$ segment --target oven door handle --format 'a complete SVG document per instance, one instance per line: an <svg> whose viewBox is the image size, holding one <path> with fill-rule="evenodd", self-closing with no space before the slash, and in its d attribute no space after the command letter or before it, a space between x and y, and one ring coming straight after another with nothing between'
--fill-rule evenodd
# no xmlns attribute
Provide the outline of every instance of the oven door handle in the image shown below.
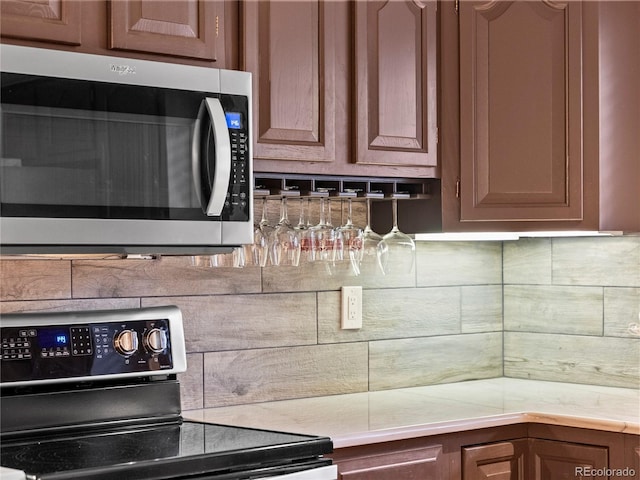
<svg viewBox="0 0 640 480"><path fill-rule="evenodd" d="M207 97L202 102L195 124L194 135L192 143L192 170L196 193L206 216L220 216L224 208L228 193L232 164L230 137L225 114L219 99Z"/></svg>

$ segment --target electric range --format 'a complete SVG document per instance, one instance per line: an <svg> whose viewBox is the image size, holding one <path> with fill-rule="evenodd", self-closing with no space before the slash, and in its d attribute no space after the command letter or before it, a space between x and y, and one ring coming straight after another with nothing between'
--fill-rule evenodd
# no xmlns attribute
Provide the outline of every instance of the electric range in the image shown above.
<svg viewBox="0 0 640 480"><path fill-rule="evenodd" d="M182 420L180 405L180 386L176 375L186 370L186 354L181 312L176 306L143 309L2 315L1 322L0 450L3 478L9 478L9 469L14 469L15 478L34 480L97 479L140 480L173 479L247 479L333 480L337 478L336 468L324 455L332 451L332 442L329 438Z"/></svg>

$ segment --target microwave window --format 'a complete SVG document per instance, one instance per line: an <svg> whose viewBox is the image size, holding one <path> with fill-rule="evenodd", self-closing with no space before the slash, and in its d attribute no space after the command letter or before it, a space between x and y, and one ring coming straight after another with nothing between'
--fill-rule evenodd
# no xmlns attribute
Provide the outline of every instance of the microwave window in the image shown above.
<svg viewBox="0 0 640 480"><path fill-rule="evenodd" d="M159 207L190 208L199 205L192 187L190 172L192 121L180 118L156 118L139 114L88 112L49 108L4 106L3 111L2 203L32 203L39 204Z"/></svg>
<svg viewBox="0 0 640 480"><path fill-rule="evenodd" d="M40 80L7 82L7 77L3 74L1 118L0 196L4 215L32 216L38 208L47 209L47 215L55 217L152 218L189 219L203 215L192 177L192 143L199 104L204 94L149 89L139 90L135 87L87 84L74 85L72 81L66 80L50 85L56 79L43 79L51 89L31 85Z"/></svg>

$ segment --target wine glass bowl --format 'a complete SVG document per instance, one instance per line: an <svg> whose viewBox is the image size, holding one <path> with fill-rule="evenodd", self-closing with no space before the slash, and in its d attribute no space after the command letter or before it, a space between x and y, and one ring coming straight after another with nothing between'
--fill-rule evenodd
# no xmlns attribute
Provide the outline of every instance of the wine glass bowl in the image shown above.
<svg viewBox="0 0 640 480"><path fill-rule="evenodd" d="M329 262L333 262L333 252L335 244L335 230L330 219L331 211L330 200L320 197L320 216L319 223L310 228L312 253L311 257L312 261Z"/></svg>
<svg viewBox="0 0 640 480"><path fill-rule="evenodd" d="M397 198L392 198L392 205L393 225L391 231L384 235L377 246L377 254L380 266L385 275L394 274L407 274L413 271L415 260L415 243L409 236L399 230L397 218Z"/></svg>
<svg viewBox="0 0 640 480"><path fill-rule="evenodd" d="M381 273L381 269L378 251L378 245L383 237L371 229L371 198L366 198L366 223L361 240L362 244L359 256L359 269L362 275L371 276L377 275Z"/></svg>
<svg viewBox="0 0 640 480"><path fill-rule="evenodd" d="M287 196L282 196L281 201L280 220L273 230L272 237L273 239L271 253L272 251L272 264L276 266L281 266L285 265L294 266L299 266L301 248L300 243L300 239L295 229L288 220L287 205Z"/></svg>
<svg viewBox="0 0 640 480"><path fill-rule="evenodd" d="M352 201L350 197L347 200L348 204L347 209L347 218L346 223L335 230L335 236L333 262L336 270L347 274L360 275L360 263L362 258L364 230L353 224L352 217Z"/></svg>

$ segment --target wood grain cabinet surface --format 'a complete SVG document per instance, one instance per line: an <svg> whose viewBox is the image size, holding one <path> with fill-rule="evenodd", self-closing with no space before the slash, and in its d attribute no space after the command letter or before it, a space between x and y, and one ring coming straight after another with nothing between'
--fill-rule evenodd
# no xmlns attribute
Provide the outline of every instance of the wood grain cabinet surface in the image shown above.
<svg viewBox="0 0 640 480"><path fill-rule="evenodd" d="M563 229L640 231L640 163L638 133L640 126L640 2L551 2L540 0L521 2L480 0L460 2L459 13L445 2L441 12L441 140L443 199L443 224L445 230L554 230Z"/></svg>
<svg viewBox="0 0 640 480"><path fill-rule="evenodd" d="M497 220L581 220L583 207L583 152L582 125L584 120L582 77L596 72L583 72L582 48L582 4L578 2L556 3L540 1L522 2L479 1L475 2L461 2L460 9L461 201L461 221Z"/></svg>
<svg viewBox="0 0 640 480"><path fill-rule="evenodd" d="M355 159L357 163L389 165L437 166L437 31L436 2L430 1L422 2L408 1L377 1L355 2L354 35L354 84Z"/></svg>
<svg viewBox="0 0 640 480"><path fill-rule="evenodd" d="M3 37L31 40L39 40L56 43L72 45L80 45L82 40L82 29L81 25L82 5L78 0L45 0L38 2L23 0L3 0L0 4L0 27Z"/></svg>
<svg viewBox="0 0 640 480"><path fill-rule="evenodd" d="M345 0L316 0L294 1L266 0L258 2L242 1L243 67L254 74L254 145L255 171L262 172L400 177L435 177L437 173L437 31L436 0L416 2L410 0L353 2Z"/></svg>
<svg viewBox="0 0 640 480"><path fill-rule="evenodd" d="M479 446L465 447L462 450L463 480L525 480L527 471L528 439L518 439L505 442L498 442Z"/></svg>
<svg viewBox="0 0 640 480"><path fill-rule="evenodd" d="M35 2L28 0L3 0L0 5L2 35L3 41L46 48L57 48L86 53L132 57L223 68L233 68L237 66L232 57L238 46L230 44L237 32L237 5L224 0L119 0L115 1L99 0L46 0Z"/></svg>
<svg viewBox="0 0 640 480"><path fill-rule="evenodd" d="M613 432L532 423L480 429L476 430L336 449L331 456L337 465L340 480L423 480L555 480L581 478L594 478L600 480L618 475L636 479L640 477L640 436Z"/></svg>

